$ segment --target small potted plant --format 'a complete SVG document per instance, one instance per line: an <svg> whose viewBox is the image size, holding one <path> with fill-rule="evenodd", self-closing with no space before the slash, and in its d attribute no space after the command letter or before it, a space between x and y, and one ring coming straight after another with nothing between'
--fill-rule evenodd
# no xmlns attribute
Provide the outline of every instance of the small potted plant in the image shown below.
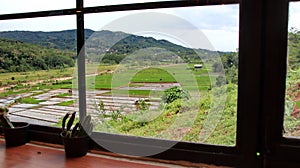
<svg viewBox="0 0 300 168"><path fill-rule="evenodd" d="M6 144L6 146L18 146L26 144L28 141L29 140L28 135L29 124L25 122L11 122L7 116L8 112L8 108L6 107L0 107L0 126L1 126L4 133L5 140Z"/></svg>
<svg viewBox="0 0 300 168"><path fill-rule="evenodd" d="M73 127L73 123L75 122L76 111L71 114L67 113L64 117L62 121L62 131L60 135L63 141L66 157L79 157L84 156L87 154L89 147L89 135L92 133L93 125L91 122L91 116L87 115L81 122L77 122ZM67 121L68 117L70 119Z"/></svg>

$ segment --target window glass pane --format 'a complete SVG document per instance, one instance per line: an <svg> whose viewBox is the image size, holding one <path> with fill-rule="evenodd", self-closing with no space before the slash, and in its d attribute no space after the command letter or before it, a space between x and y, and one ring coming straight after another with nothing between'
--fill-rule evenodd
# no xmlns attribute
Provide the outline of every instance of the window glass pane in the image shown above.
<svg viewBox="0 0 300 168"><path fill-rule="evenodd" d="M24 1L20 0L11 0L7 1L1 1L0 4L0 14L7 14L16 13L31 12L40 11L51 10L66 9L71 8L75 8L76 6L76 0L52 0L48 1L42 0L28 0Z"/></svg>
<svg viewBox="0 0 300 168"><path fill-rule="evenodd" d="M84 5L85 7L100 6L114 5L125 4L142 3L151 2L168 1L172 1L170 0L109 0L111 1L103 0L84 0Z"/></svg>
<svg viewBox="0 0 300 168"><path fill-rule="evenodd" d="M287 63L288 65L286 83L286 94L285 105L284 132L284 136L300 137L300 79L300 23L299 19L300 15L300 2L290 2L289 7L289 20L288 33L288 59Z"/></svg>
<svg viewBox="0 0 300 168"><path fill-rule="evenodd" d="M9 118L13 121L19 121L50 126L55 126L68 111L77 111L77 107L73 105L76 100L76 96L72 97L69 91L72 87L72 75L74 72L76 53L76 16L61 16L55 17L0 21L0 106L7 106L9 109Z"/></svg>
<svg viewBox="0 0 300 168"><path fill-rule="evenodd" d="M202 143L225 145L235 145L236 129L237 97L238 50L239 5L218 5L210 6L179 8L138 11L105 13L101 14L89 14L85 15L86 40L86 45L87 111L92 117L95 127L95 131L146 137Z"/></svg>

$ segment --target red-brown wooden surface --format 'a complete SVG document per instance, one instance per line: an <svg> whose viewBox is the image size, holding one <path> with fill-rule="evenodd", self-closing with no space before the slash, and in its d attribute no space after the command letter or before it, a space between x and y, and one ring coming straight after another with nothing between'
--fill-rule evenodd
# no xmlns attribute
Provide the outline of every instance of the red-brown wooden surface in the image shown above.
<svg viewBox="0 0 300 168"><path fill-rule="evenodd" d="M65 167L76 168L96 168L94 167L101 168L161 168L164 166L158 166L149 164L145 164L127 161L115 159L105 158L107 157L96 156L88 154L89 155L79 158L75 158L69 159L65 158L65 154L63 150L58 149L54 148L44 147L28 144L22 146L6 148L4 140L0 140L0 167L3 168L61 168Z"/></svg>
<svg viewBox="0 0 300 168"><path fill-rule="evenodd" d="M28 143L24 145L16 147L6 147L3 137L0 137L0 168L70 168L135 168L171 168L175 167L180 168L190 167L207 168L227 168L227 167L211 165L204 164L198 163L192 163L181 161L177 161L176 163L172 163L172 161L161 161L163 160L152 161L146 158L138 160L128 157L117 157L117 154L106 155L98 154L94 154L88 153L87 156L82 157L78 158L66 158L64 153L63 146L59 145L54 145L41 143L37 142L33 144L32 143ZM43 146L45 145L53 146L51 147ZM95 153L101 153L100 151Z"/></svg>

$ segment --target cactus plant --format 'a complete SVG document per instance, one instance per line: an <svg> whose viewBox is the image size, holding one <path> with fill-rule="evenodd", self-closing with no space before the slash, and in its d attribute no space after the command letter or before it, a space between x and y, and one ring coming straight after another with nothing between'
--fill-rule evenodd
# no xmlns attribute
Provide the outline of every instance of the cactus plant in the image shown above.
<svg viewBox="0 0 300 168"><path fill-rule="evenodd" d="M2 128L2 130L4 133L5 138L6 146L19 146L27 143L29 140L28 134L29 124L25 122L14 122L12 123L7 116L8 112L8 109L5 105L4 107L0 107L0 125Z"/></svg>
<svg viewBox="0 0 300 168"><path fill-rule="evenodd" d="M14 128L14 126L7 116L8 110L8 108L6 107L0 107L0 125L4 128Z"/></svg>
<svg viewBox="0 0 300 168"><path fill-rule="evenodd" d="M93 124L91 122L91 116L89 115L85 116L85 118L81 121L83 122L78 122L74 125L73 129L72 127L74 123L76 115L76 111L71 114L67 113L63 118L62 123L62 135L63 135L68 138L79 137L86 136L91 134L93 128ZM70 119L67 121L68 117Z"/></svg>

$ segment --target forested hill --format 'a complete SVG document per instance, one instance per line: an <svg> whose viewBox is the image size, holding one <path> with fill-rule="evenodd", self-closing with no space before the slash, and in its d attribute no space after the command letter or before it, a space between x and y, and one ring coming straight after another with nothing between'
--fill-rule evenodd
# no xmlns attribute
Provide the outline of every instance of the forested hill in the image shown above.
<svg viewBox="0 0 300 168"><path fill-rule="evenodd" d="M90 55L98 56L102 54L104 55L102 61L106 63L119 63L127 56L143 49L149 49L148 51L144 50L142 55L141 53L136 57L144 55L150 55L154 53L162 57L168 55L171 57L173 55L177 55L186 61L191 61L197 59L199 60L199 56L196 54L201 54L205 57L209 51L205 50L196 50L189 48L184 47L170 42L166 40L158 40L154 38L150 37L146 37L129 34L122 32L113 32L105 30L99 31L94 33L89 39L86 43L86 47ZM151 52L149 48L157 48L163 50L156 50ZM216 52L211 52L207 55L216 55ZM91 56L89 59L95 61Z"/></svg>
<svg viewBox="0 0 300 168"><path fill-rule="evenodd" d="M1 72L24 71L42 69L49 69L72 66L73 65L76 51L76 30L65 30L63 31L44 32L38 31L10 31L0 32L1 46L0 45L1 53L0 68ZM114 32L106 30L96 31L86 29L85 31L86 47L89 52L89 59L93 61L101 55L105 55L103 61L106 63L118 63L128 55L142 49L154 47L155 48L163 48L166 52L161 52L160 55L165 55L168 51L170 55L178 55L186 62L200 61L199 54L202 59L213 57L225 53L212 51L201 49L193 49L174 44L166 40L159 40L149 37L138 36L121 32Z"/></svg>
<svg viewBox="0 0 300 168"><path fill-rule="evenodd" d="M0 32L0 38L12 39L17 40L24 42L42 46L58 49L65 50L71 50L76 51L76 30L66 30L62 31L54 31L50 32L34 31L8 31ZM87 37L91 35L94 31L88 29L84 31Z"/></svg>
<svg viewBox="0 0 300 168"><path fill-rule="evenodd" d="M51 32L33 31L8 31L0 32L0 38L13 39L32 44L53 48L65 50L72 50L76 51L76 30L72 30L56 31ZM130 46L126 48L135 48L139 46L143 48L150 46L158 46L163 47L174 48L182 50L188 50L190 49L176 45L165 40L156 40L153 38L138 36L133 35L122 32L114 32L106 30L98 31L94 31L89 29L85 29L85 39L88 39L92 35L92 39L89 39L90 45L93 41L93 45L88 47L94 47L109 48L118 42L120 45L120 40L128 46Z"/></svg>
<svg viewBox="0 0 300 168"><path fill-rule="evenodd" d="M85 29L85 39L91 38L87 41L93 46L86 46L89 47L96 47L104 49L110 48L114 45L114 49L119 51L118 55L123 53L120 52L130 52L134 50L149 47L158 47L166 49L173 52L174 51L183 55L188 55L195 51L201 54L204 53L209 55L216 54L216 52L203 49L194 49L194 50L174 44L166 40L157 40L151 37L146 37L129 34L122 32L114 32L106 30L94 31L89 29ZM71 50L76 51L76 30L72 30L54 31L50 32L34 31L8 31L0 32L0 38L14 39L20 41L43 46L53 48L65 50ZM126 50L120 49L122 48L126 48ZM222 53L223 52L217 52Z"/></svg>
<svg viewBox="0 0 300 168"><path fill-rule="evenodd" d="M39 46L30 44L15 40L5 39L0 39L0 72L20 72L36 70L41 70L56 69L61 68L70 67L74 66L74 59L76 56L76 52L67 51Z"/></svg>

